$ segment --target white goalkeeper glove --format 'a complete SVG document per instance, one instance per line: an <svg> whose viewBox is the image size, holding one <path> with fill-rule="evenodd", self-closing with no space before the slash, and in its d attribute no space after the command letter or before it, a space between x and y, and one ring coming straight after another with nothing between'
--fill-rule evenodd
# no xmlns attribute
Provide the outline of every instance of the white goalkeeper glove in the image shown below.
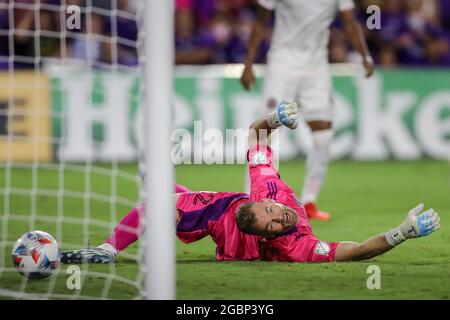
<svg viewBox="0 0 450 320"><path fill-rule="evenodd" d="M424 208L424 204L422 203L417 206L409 211L405 220L400 226L386 233L386 239L390 245L395 246L401 243L407 239L414 238L422 237L430 234L436 230L440 228L440 218L438 214L431 208L423 212L422 211Z"/></svg>
<svg viewBox="0 0 450 320"><path fill-rule="evenodd" d="M290 99L281 101L276 110L269 114L268 120L268 125L272 128L277 128L282 125L283 125L291 129L297 128L298 124L297 117L298 119L298 102L292 99Z"/></svg>

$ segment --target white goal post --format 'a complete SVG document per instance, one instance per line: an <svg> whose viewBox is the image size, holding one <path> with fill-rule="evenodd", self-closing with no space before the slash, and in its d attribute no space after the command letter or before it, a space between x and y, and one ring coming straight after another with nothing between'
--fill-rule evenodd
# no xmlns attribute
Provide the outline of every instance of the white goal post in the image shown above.
<svg viewBox="0 0 450 320"><path fill-rule="evenodd" d="M79 9L68 8L72 1L61 0L61 5L54 1L0 1L0 297L20 299L175 299L175 242L173 210L173 178L170 154L171 105L173 73L173 19L174 1L146 0L85 0ZM145 235L134 245L120 253L117 265L80 265L81 288L69 286L72 274L66 273L68 266L62 265L54 276L33 282L19 275L11 261L11 252L15 241L29 230L43 230L54 236L63 250L84 248L101 244L125 215L143 199L139 197L141 180L136 169L137 148L136 119L145 113L146 148L141 144L138 148L149 150L145 183L150 195L145 197L149 213L142 221L148 226ZM81 29L73 31L65 21L77 13L82 17ZM131 22L125 31L119 27L125 21ZM33 49L27 53L23 49L27 46ZM99 52L107 53L105 60ZM98 26L102 20L105 28ZM149 112L137 112L141 108Z"/></svg>
<svg viewBox="0 0 450 320"><path fill-rule="evenodd" d="M146 263L148 272L146 280L147 294L148 299L175 299L175 244L173 208L173 168L170 154L171 117L173 88L174 43L173 36L173 0L164 1L156 0L147 1L146 17L146 65L145 72L146 82L147 122L147 157L146 187L147 193L146 220L148 225L146 235L147 242Z"/></svg>

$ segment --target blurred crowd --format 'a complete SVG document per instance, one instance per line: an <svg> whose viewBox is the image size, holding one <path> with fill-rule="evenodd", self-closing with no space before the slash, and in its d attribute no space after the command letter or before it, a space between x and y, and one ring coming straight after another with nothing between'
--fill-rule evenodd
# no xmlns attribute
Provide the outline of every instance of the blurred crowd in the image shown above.
<svg viewBox="0 0 450 320"><path fill-rule="evenodd" d="M125 66L136 66L138 62L138 24L137 7L138 1L134 0L0 0L0 68L7 69L11 62L8 58L14 57L13 63L15 68L35 68L47 62L60 61L65 58L91 65L92 67ZM74 4L80 8L80 28L73 24L75 11L65 9ZM68 18L71 23L67 24Z"/></svg>
<svg viewBox="0 0 450 320"><path fill-rule="evenodd" d="M385 67L391 67L400 65L417 66L450 66L450 0L355 0L355 15L363 26L364 34L370 50L376 62ZM177 0L176 17L176 35L177 63L237 63L244 62L248 42L251 32L252 22L255 18L256 9L255 0ZM331 62L349 62L355 60L355 54L346 38L338 18L331 27L329 50ZM369 30L366 26L366 22L370 15L366 9L371 5L378 5L381 10L381 29ZM266 55L270 42L272 31L269 27L257 58L257 62L264 63Z"/></svg>
<svg viewBox="0 0 450 320"><path fill-rule="evenodd" d="M375 4L381 8L381 28L377 30L368 30L365 26L363 29L369 48L377 63L387 68L399 65L414 66L450 66L450 0L365 0L358 1L357 14L363 27L368 16L365 12L368 6ZM342 33L336 24L332 29L330 40L330 59L337 62L344 61L349 58L349 48L345 41Z"/></svg>
<svg viewBox="0 0 450 320"><path fill-rule="evenodd" d="M135 66L138 62L139 3L143 1L132 0L0 0L0 68L7 68L11 63L10 57L14 57L13 63L16 68L35 67L51 59L69 58L99 67L112 65ZM369 48L377 64L387 67L404 66L450 66L450 0L357 0L355 13L362 25ZM175 31L176 64L189 64L243 63L245 59L247 46L256 12L256 0L176 0ZM329 48L331 62L345 62L354 61L356 55L346 38L337 19L331 28ZM82 7L82 30L67 30L64 23L69 15L64 11L63 6L74 4ZM369 30L365 25L370 14L366 14L367 7L375 4L381 8L381 29ZM273 21L272 20L256 58L256 63L264 63L272 34ZM32 6L37 3L41 4L37 12ZM9 5L12 1L15 5L13 9Z"/></svg>

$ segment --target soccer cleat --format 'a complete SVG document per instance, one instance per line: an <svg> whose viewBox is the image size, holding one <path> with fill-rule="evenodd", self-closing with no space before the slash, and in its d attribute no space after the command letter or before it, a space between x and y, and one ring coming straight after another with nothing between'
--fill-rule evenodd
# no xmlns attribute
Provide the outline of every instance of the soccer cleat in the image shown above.
<svg viewBox="0 0 450 320"><path fill-rule="evenodd" d="M93 263L94 264L106 264L115 262L115 255L108 251L101 248L89 248L73 251L66 251L61 253L61 263L68 264Z"/></svg>
<svg viewBox="0 0 450 320"><path fill-rule="evenodd" d="M304 205L307 215L309 219L320 220L327 220L331 219L331 215L327 212L319 211L317 208L316 204L313 202L309 202Z"/></svg>

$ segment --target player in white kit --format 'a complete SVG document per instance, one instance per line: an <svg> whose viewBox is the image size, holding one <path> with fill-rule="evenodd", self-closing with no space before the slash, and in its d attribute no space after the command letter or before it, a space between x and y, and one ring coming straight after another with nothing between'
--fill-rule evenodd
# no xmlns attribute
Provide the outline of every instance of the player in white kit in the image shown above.
<svg viewBox="0 0 450 320"><path fill-rule="evenodd" d="M246 90L250 90L255 80L252 67L258 48L264 35L266 25L275 11L275 24L270 49L268 53L263 95L264 100L262 113L266 113L277 106L277 102L286 99L294 99L300 101L300 113L312 130L313 146L307 155L306 164L306 173L301 198L310 219L329 220L331 214L317 210L316 200L326 175L329 159L329 150L333 137L332 123L334 110L332 86L328 58L329 28L338 11L346 34L356 51L360 52L367 77L373 73L374 66L363 35L361 27L354 16L354 5L353 0L258 0L258 13L252 32L244 70L240 80Z"/></svg>

